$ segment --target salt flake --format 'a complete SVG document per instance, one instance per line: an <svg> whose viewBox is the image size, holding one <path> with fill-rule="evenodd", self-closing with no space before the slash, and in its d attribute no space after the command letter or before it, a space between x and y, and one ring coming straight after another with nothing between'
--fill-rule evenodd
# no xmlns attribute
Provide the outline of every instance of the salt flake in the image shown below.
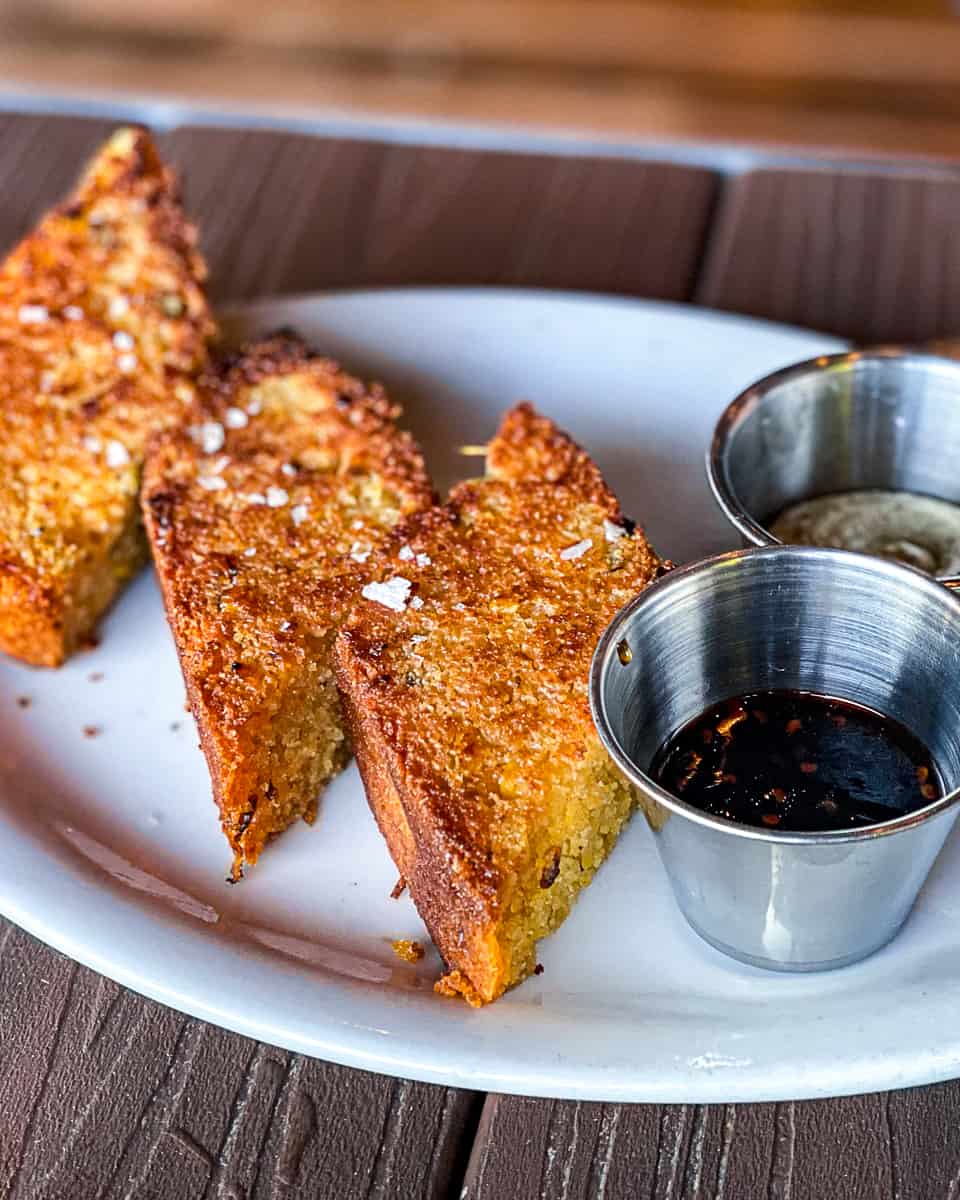
<svg viewBox="0 0 960 1200"><path fill-rule="evenodd" d="M112 342L115 348L122 351L130 351L134 349L135 343L133 338L127 331L119 330L112 335Z"/></svg>
<svg viewBox="0 0 960 1200"><path fill-rule="evenodd" d="M295 525L299 525L306 519L308 512L306 505L302 504L298 504L291 508L291 519Z"/></svg>
<svg viewBox="0 0 960 1200"><path fill-rule="evenodd" d="M18 313L18 318L21 324L40 324L46 322L49 317L49 313L46 307L39 305L31 305L29 304L20 306Z"/></svg>
<svg viewBox="0 0 960 1200"><path fill-rule="evenodd" d="M560 558L568 561L580 558L592 547L592 539L586 538L560 551Z"/></svg>
<svg viewBox="0 0 960 1200"><path fill-rule="evenodd" d="M407 543L398 551L398 558L402 561L412 561L415 557L412 549Z"/></svg>
<svg viewBox="0 0 960 1200"><path fill-rule="evenodd" d="M394 611L399 612L404 611L412 586L412 582L398 575L383 583L373 582L364 586L361 592L362 597L377 603Z"/></svg>
<svg viewBox="0 0 960 1200"><path fill-rule="evenodd" d="M289 493L283 488L271 485L267 488L266 495L266 502L269 507L278 508L287 504L289 500Z"/></svg>
<svg viewBox="0 0 960 1200"><path fill-rule="evenodd" d="M220 475L202 475L197 478L198 485L208 491L214 491L225 490L227 486L226 482Z"/></svg>
<svg viewBox="0 0 960 1200"><path fill-rule="evenodd" d="M613 522L605 518L603 524L604 534L606 541L612 543L627 535L627 531L624 527Z"/></svg>
<svg viewBox="0 0 960 1200"><path fill-rule="evenodd" d="M223 427L218 421L208 421L190 427L188 431L191 438L202 450L206 454L214 454L222 448L225 442L225 435Z"/></svg>
<svg viewBox="0 0 960 1200"><path fill-rule="evenodd" d="M116 440L109 440L106 445L106 462L109 467L114 469L122 467L130 463L130 455L126 447L120 442Z"/></svg>
<svg viewBox="0 0 960 1200"><path fill-rule="evenodd" d="M234 429L238 429L247 426L249 419L247 414L240 408L231 406L227 408L224 417L224 423L227 428Z"/></svg>

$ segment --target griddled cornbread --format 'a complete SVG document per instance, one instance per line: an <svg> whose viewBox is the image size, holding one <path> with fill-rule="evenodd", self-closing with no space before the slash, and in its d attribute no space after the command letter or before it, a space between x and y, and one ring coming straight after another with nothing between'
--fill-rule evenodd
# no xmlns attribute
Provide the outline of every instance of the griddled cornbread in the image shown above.
<svg viewBox="0 0 960 1200"><path fill-rule="evenodd" d="M487 478L456 486L446 502L398 526L387 555L336 641L337 675L349 729L371 806L402 876L449 970L438 990L462 994L474 1004L489 1002L534 970L536 941L558 927L611 848L636 800L612 765L592 725L588 702L588 670L598 636L617 610L653 580L662 565L641 532L628 524L591 458L549 421L524 404L509 413L488 449Z"/></svg>
<svg viewBox="0 0 960 1200"><path fill-rule="evenodd" d="M202 287L206 269L195 248L196 234L181 210L177 183L145 131L126 127L113 135L90 165L71 198L44 218L0 266L0 649L36 665L55 666L92 635L99 618L146 556L137 499L144 444L153 430L173 421L192 399L191 377L204 360L212 325Z"/></svg>
<svg viewBox="0 0 960 1200"><path fill-rule="evenodd" d="M382 391L343 374L334 362L309 354L295 337L278 335L212 368L199 381L199 404L184 426L160 436L149 452L144 476L143 509L168 615L226 835L234 854L234 878L257 859L266 841L300 817L312 822L320 788L349 757L331 663L333 636L376 563L377 551L398 519L431 504L432 491L417 444L393 424L399 412Z"/></svg>

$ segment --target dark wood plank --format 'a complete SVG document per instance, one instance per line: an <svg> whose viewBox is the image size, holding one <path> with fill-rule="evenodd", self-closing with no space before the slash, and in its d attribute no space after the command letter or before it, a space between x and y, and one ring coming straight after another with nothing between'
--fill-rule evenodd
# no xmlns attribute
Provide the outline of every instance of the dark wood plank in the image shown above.
<svg viewBox="0 0 960 1200"><path fill-rule="evenodd" d="M470 1093L406 1082L345 1069L254 1043L142 999L49 950L5 922L0 929L0 1190L5 1200L198 1200L206 1196L247 1200L328 1196L386 1199L398 1195L444 1198L460 1175L459 1153L478 1099Z"/></svg>
<svg viewBox="0 0 960 1200"><path fill-rule="evenodd" d="M59 200L71 186L88 158L113 127L111 122L54 115L12 114L0 114L0 251L17 240L27 231L39 213Z"/></svg>
<svg viewBox="0 0 960 1200"><path fill-rule="evenodd" d="M960 176L947 174L913 175L823 170L758 170L731 182L724 197L697 299L704 304L818 328L864 342L907 341L950 336L960 332Z"/></svg>
<svg viewBox="0 0 960 1200"><path fill-rule="evenodd" d="M715 176L700 169L608 159L591 160L403 146L257 132L187 127L164 138L165 149L184 174L189 207L201 219L202 243L210 259L215 295L235 300L261 294L342 287L406 284L506 284L599 290L674 299L687 299L693 285L715 193Z"/></svg>
<svg viewBox="0 0 960 1200"><path fill-rule="evenodd" d="M960 1081L932 1087L833 1100L760 1105L666 1106L579 1104L499 1096L487 1099L464 1183L463 1200L626 1200L641 1196L664 1200L823 1200L827 1197L862 1200L892 1197L904 1200L954 1200L960 1175Z"/></svg>

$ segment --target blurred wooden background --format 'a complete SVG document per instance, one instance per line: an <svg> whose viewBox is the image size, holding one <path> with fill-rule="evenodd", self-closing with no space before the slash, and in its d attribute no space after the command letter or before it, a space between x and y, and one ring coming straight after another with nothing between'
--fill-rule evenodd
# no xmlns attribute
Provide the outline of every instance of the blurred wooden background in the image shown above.
<svg viewBox="0 0 960 1200"><path fill-rule="evenodd" d="M688 139L763 143L861 153L960 157L960 2L948 0L705 0L689 4L634 0L267 0L0 0L0 69L6 88L160 95L251 110L269 107L311 113L345 110L355 115L435 118L581 132L605 138Z"/></svg>

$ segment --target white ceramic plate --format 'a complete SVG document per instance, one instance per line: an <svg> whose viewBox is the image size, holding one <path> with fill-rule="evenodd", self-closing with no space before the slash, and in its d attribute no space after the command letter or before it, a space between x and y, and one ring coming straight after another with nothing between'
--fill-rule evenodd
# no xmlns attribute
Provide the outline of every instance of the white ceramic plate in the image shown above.
<svg viewBox="0 0 960 1200"><path fill-rule="evenodd" d="M904 932L892 945L861 965L819 976L779 976L737 965L702 943L682 922L643 820L635 820L565 926L540 949L545 971L482 1011L441 999L430 990L440 964L432 951L415 967L396 959L389 942L398 937L427 939L411 902L388 899L397 875L369 814L354 767L328 790L314 829L300 825L274 844L240 887L224 885L227 856L155 584L148 572L129 589L106 624L101 647L53 673L0 665L0 911L62 951L142 993L255 1038L355 1066L453 1085L575 1098L698 1102L813 1097L928 1082L960 1074L960 1030L955 1017L960 958L960 842L951 840ZM246 331L292 325L355 370L383 378L403 402L440 486L478 467L454 454L456 445L486 440L503 409L518 398L530 398L583 441L660 550L680 561L731 546L733 539L707 494L702 459L713 423L727 401L753 378L839 345L825 336L678 306L532 292L430 289L346 294L260 302L239 314Z"/></svg>

